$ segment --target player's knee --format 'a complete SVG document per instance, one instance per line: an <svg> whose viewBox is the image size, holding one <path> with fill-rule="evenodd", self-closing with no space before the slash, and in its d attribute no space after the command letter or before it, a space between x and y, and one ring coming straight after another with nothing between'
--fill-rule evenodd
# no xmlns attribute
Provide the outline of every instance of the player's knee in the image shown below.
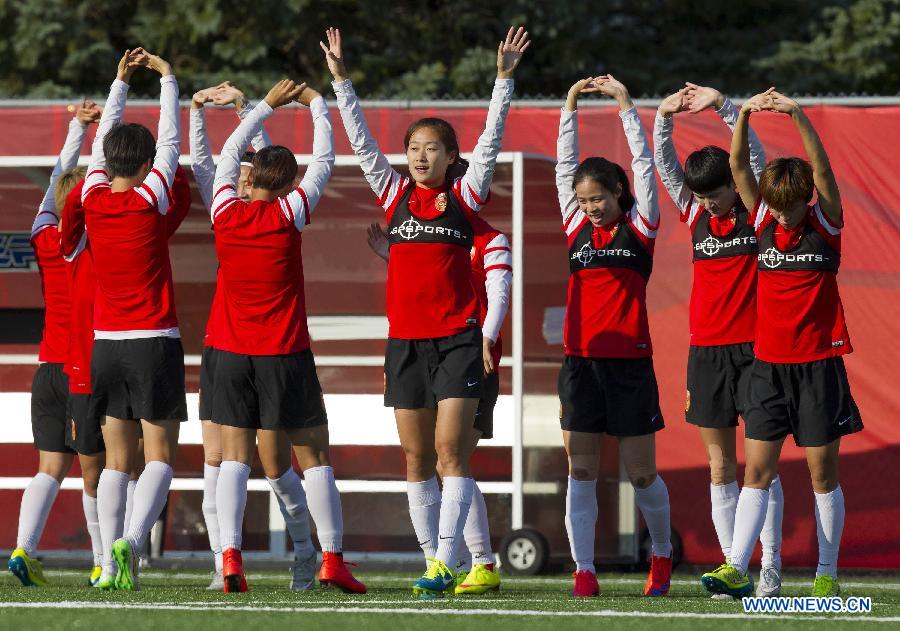
<svg viewBox="0 0 900 631"><path fill-rule="evenodd" d="M775 474L775 472L766 468L753 465L748 463L745 469L744 486L759 489L768 489Z"/></svg>
<svg viewBox="0 0 900 631"><path fill-rule="evenodd" d="M433 454L426 453L420 450L413 450L405 449L406 460L406 464L408 476L413 476L409 479L427 479L434 475L436 466L436 460Z"/></svg>
<svg viewBox="0 0 900 631"><path fill-rule="evenodd" d="M636 472L634 475L630 476L630 480L633 486L638 489L644 489L649 487L655 480L658 475L654 472Z"/></svg>
<svg viewBox="0 0 900 631"><path fill-rule="evenodd" d="M736 480L736 461L722 457L710 458L710 473L711 483L715 485L724 485L732 483Z"/></svg>
<svg viewBox="0 0 900 631"><path fill-rule="evenodd" d="M583 481L587 481L591 480L595 478L590 468L582 466L574 465L570 467L570 475L574 480Z"/></svg>
<svg viewBox="0 0 900 631"><path fill-rule="evenodd" d="M830 471L824 469L812 470L810 472L811 481L814 492L820 494L829 493L835 489L838 485L838 477L836 471Z"/></svg>
<svg viewBox="0 0 900 631"><path fill-rule="evenodd" d="M437 458L437 462L443 471L447 472L447 475L456 475L461 468L462 462L462 455L456 445L441 445L436 445Z"/></svg>

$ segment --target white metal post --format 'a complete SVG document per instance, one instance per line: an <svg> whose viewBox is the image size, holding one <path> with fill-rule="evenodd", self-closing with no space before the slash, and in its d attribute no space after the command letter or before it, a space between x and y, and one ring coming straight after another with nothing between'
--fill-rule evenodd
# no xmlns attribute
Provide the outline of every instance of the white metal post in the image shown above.
<svg viewBox="0 0 900 631"><path fill-rule="evenodd" d="M512 389L514 404L512 459L512 480L513 486L511 524L513 529L523 528L524 507L523 502L524 473L523 468L523 415L524 381L523 327L524 261L524 158L522 153L516 153L513 158L512 189L513 194L512 205L513 242L512 246L513 268L512 316L513 347L512 351L513 363L512 371L513 375Z"/></svg>

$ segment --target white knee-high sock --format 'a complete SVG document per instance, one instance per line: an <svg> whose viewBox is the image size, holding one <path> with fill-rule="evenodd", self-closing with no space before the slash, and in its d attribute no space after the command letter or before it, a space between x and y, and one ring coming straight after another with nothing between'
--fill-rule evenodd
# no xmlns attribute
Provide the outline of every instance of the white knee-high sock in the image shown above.
<svg viewBox="0 0 900 631"><path fill-rule="evenodd" d="M477 484L473 483L472 503L464 527L464 546L468 548L472 558L471 565L491 564L495 562L493 557L490 539L490 530L485 500Z"/></svg>
<svg viewBox="0 0 900 631"><path fill-rule="evenodd" d="M89 496L86 492L83 492L82 499L83 509L85 517L87 529L90 537L93 556L93 565L98 566L102 565L103 548L99 520L97 504L97 498Z"/></svg>
<svg viewBox="0 0 900 631"><path fill-rule="evenodd" d="M134 492L132 514L125 537L131 544L136 553L142 550L151 528L159 517L165 504L173 475L173 470L171 466L159 461L149 461L146 465L136 484Z"/></svg>
<svg viewBox="0 0 900 631"><path fill-rule="evenodd" d="M713 523L726 563L729 559L731 552L736 510L740 491L737 482L736 481L723 485L710 484L711 514Z"/></svg>
<svg viewBox="0 0 900 631"><path fill-rule="evenodd" d="M407 491L410 517L417 539L426 559L435 557L437 549L441 500L441 492L436 476L428 480L419 482L407 482Z"/></svg>
<svg viewBox="0 0 900 631"><path fill-rule="evenodd" d="M311 536L307 498L300 478L292 467L276 479L266 478L275 493L289 533L293 542L295 557L299 554L306 555L315 551L311 541Z"/></svg>
<svg viewBox="0 0 900 631"><path fill-rule="evenodd" d="M54 477L42 472L38 472L27 486L22 496L18 526L17 548L23 548L29 556L35 551L42 535L51 508L60 488L60 484Z"/></svg>
<svg viewBox="0 0 900 631"><path fill-rule="evenodd" d="M304 473L306 493L309 512L315 523L322 552L342 553L343 525L341 500L335 481L333 468L329 466L320 466L307 469Z"/></svg>
<svg viewBox="0 0 900 631"><path fill-rule="evenodd" d="M458 544L463 540L463 531L472 500L474 480L470 478L447 476L443 478L443 488L441 499L438 535L438 545L435 558L442 562L450 568L454 567L457 556Z"/></svg>
<svg viewBox="0 0 900 631"><path fill-rule="evenodd" d="M839 549L845 518L845 508L844 495L839 484L832 492L821 494L815 492L815 510L819 551L819 557L816 574L837 577L837 566Z"/></svg>
<svg viewBox="0 0 900 631"><path fill-rule="evenodd" d="M782 526L784 506L784 499L783 490L778 476L776 476L770 484L766 516L763 528L760 534L760 541L762 548L762 567L768 567L773 566L781 570L781 558Z"/></svg>
<svg viewBox="0 0 900 631"><path fill-rule="evenodd" d="M111 550L113 543L123 536L125 508L129 475L126 473L110 469L104 469L99 478L97 496L97 505L103 551L103 573L108 576L115 576L115 571Z"/></svg>
<svg viewBox="0 0 900 631"><path fill-rule="evenodd" d="M137 484L137 480L133 480L129 479L127 486L124 519L123 532L127 533L130 527L132 512L133 514L134 498L134 494Z"/></svg>
<svg viewBox="0 0 900 631"><path fill-rule="evenodd" d="M762 530L768 506L769 489L757 489L745 486L741 491L736 511L735 524L730 562L734 566L738 568L742 573L746 573L757 541Z"/></svg>
<svg viewBox="0 0 900 631"><path fill-rule="evenodd" d="M223 552L231 548L240 550L242 542L242 528L247 498L247 484L250 474L250 466L236 461L223 461L220 466L220 470L216 490L216 501L219 526L221 548Z"/></svg>
<svg viewBox="0 0 900 631"><path fill-rule="evenodd" d="M219 525L216 504L216 489L220 468L204 463L204 484L201 508L203 514L211 549L214 555L215 568L218 573L222 571L222 551L219 533Z"/></svg>
<svg viewBox="0 0 900 631"><path fill-rule="evenodd" d="M672 553L669 496L667 487L659 474L647 488L642 489L634 487L635 499L648 528L652 543L652 555L659 557L670 557Z"/></svg>
<svg viewBox="0 0 900 631"><path fill-rule="evenodd" d="M595 573L594 558L595 533L598 514L598 506L596 494L597 480L576 480L569 476L566 500L565 523L572 557L576 564L577 571L586 570Z"/></svg>

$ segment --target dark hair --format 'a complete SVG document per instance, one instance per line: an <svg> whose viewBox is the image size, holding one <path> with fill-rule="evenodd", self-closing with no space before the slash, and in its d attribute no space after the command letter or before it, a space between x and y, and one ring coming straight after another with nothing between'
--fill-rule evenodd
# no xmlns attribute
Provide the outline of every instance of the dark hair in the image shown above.
<svg viewBox="0 0 900 631"><path fill-rule="evenodd" d="M298 167L295 156L288 148L278 145L272 145L256 151L252 158L251 178L253 187L273 191L277 191L292 183L298 173Z"/></svg>
<svg viewBox="0 0 900 631"><path fill-rule="evenodd" d="M417 120L408 127L404 137L404 148L408 149L409 143L412 136L416 131L422 128L431 128L436 132L441 142L447 150L456 152L456 160L449 165L445 177L448 182L452 182L458 177L462 177L468 167L468 162L460 157L460 148L455 130L449 122L443 119L430 117Z"/></svg>
<svg viewBox="0 0 900 631"><path fill-rule="evenodd" d="M699 194L709 193L721 187L731 185L732 177L729 161L729 153L717 146L709 145L691 153L685 162L684 171L684 182L692 192Z"/></svg>
<svg viewBox="0 0 900 631"><path fill-rule="evenodd" d="M635 201L630 189L630 184L622 167L604 158L596 157L591 157L584 160L576 169L573 181L573 189L582 181L589 178L595 181L611 192L615 191L617 184L621 184L622 190L618 198L620 209L625 213L629 212L634 205Z"/></svg>
<svg viewBox="0 0 900 631"><path fill-rule="evenodd" d="M814 183L811 165L807 161L797 157L790 158L778 158L771 161L764 168L759 179L759 189L761 197L770 207L780 211L784 211L796 202L807 204L811 201L814 189Z"/></svg>
<svg viewBox="0 0 900 631"><path fill-rule="evenodd" d="M243 153L240 158L240 164L252 164L255 153L255 150L248 150Z"/></svg>
<svg viewBox="0 0 900 631"><path fill-rule="evenodd" d="M134 123L120 124L114 126L103 139L103 149L106 162L106 170L110 178L121 177L134 177L147 161L152 161L155 157L156 150L154 137L148 129L142 125Z"/></svg>

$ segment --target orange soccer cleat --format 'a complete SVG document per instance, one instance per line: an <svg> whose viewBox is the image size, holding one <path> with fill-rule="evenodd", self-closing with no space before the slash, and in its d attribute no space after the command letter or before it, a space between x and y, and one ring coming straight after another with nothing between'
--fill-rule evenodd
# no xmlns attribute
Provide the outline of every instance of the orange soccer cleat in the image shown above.
<svg viewBox="0 0 900 631"><path fill-rule="evenodd" d="M224 593L241 592L248 592L248 587L244 572L242 560L241 551L234 548L229 548L223 551L223 572Z"/></svg>
<svg viewBox="0 0 900 631"><path fill-rule="evenodd" d="M660 597L666 596L669 590L672 570L672 561L671 557L664 557L652 556L650 572L645 585L644 596Z"/></svg>
<svg viewBox="0 0 900 631"><path fill-rule="evenodd" d="M323 552L322 564L319 573L319 582L322 587L334 586L346 593L354 593L363 594L367 592L367 587L353 576L344 561L342 553Z"/></svg>

